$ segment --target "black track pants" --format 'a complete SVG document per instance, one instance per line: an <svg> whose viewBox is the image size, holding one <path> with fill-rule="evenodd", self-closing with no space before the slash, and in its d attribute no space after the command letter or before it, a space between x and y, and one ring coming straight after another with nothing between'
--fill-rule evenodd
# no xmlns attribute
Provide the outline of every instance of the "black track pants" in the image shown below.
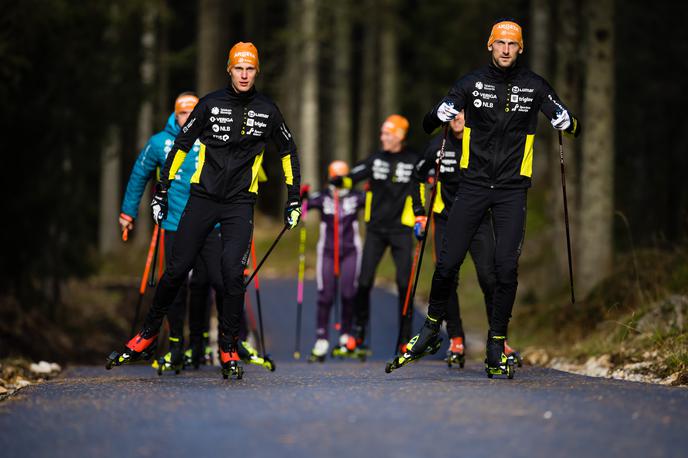
<svg viewBox="0 0 688 458"><path fill-rule="evenodd" d="M492 309L492 304L496 280L494 267L495 243L491 213L486 212L479 227L470 244L469 250L475 266L479 284L483 293L489 320ZM454 286L450 291L446 312L447 330L449 337L465 337L460 310L460 304L456 288ZM437 251L439 251L445 235L448 219L438 214L434 214L435 234L434 240Z"/></svg>
<svg viewBox="0 0 688 458"><path fill-rule="evenodd" d="M370 294L374 281L377 267L387 247L390 247L396 270L396 282L398 291L399 317L401 316L412 265L413 238L411 228L398 232L380 232L368 229L366 235L362 256L356 299L354 316L356 325L365 329L368 323L370 311ZM413 312L413 304L410 303L406 318L401 324L401 342L407 342L411 336L411 327Z"/></svg>
<svg viewBox="0 0 688 458"><path fill-rule="evenodd" d="M464 260L475 234L480 226L486 212L491 208L496 242L494 263L496 279L493 300L493 308L489 318L490 329L499 335L506 335L518 284L518 261L525 232L527 189L493 189L462 183L459 188L449 216L446 232L441 248L432 282L428 315L437 318L444 318L450 293L456 286L456 280L459 269Z"/></svg>
<svg viewBox="0 0 688 458"><path fill-rule="evenodd" d="M170 327L170 337L177 338L183 338L184 324L184 317L186 309L188 281L183 281L179 290L170 307L168 315L168 320ZM170 231L166 230L164 233L164 250L168 257L172 251L176 236L176 231Z"/></svg>
<svg viewBox="0 0 688 458"><path fill-rule="evenodd" d="M212 302L211 285L215 293L215 299L218 317L222 317L222 302L224 294L224 290L221 270L222 242L220 228L215 228L209 234L193 267L189 284L190 297L189 318L189 332L191 340L199 339L205 334L209 332L210 308Z"/></svg>
<svg viewBox="0 0 688 458"><path fill-rule="evenodd" d="M145 322L147 328L157 330L188 273L191 269L207 238L216 223L221 223L222 243L221 269L224 288L224 296L222 314L220 321L221 331L220 344L224 350L228 349L233 338L238 337L244 294L243 271L248 259L253 225L253 204L226 204L191 195L180 221L175 242L167 262L166 271L161 279Z"/></svg>

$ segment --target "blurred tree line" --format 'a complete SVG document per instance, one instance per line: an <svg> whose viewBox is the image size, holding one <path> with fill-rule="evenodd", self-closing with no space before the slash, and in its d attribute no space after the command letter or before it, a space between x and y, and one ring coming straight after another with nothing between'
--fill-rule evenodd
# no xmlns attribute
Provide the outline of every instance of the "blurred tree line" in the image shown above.
<svg viewBox="0 0 688 458"><path fill-rule="evenodd" d="M422 117L457 77L489 61L485 45L493 20L513 16L525 29L525 50L521 61L546 77L584 124L583 138L565 143L576 264L586 292L610 270L615 250L628 249L630 233L636 245L670 246L685 239L688 217L688 188L681 180L688 170L688 127L680 85L688 65L681 57L688 47L682 28L688 5L661 0L652 3L579 0L515 0L508 2L389 0L256 0L244 3L219 0L140 0L72 2L65 0L2 1L0 37L0 92L9 166L2 182L8 217L3 227L0 293L19 297L26 306L59 303L61 281L95 271L99 257L119 248L117 220L122 193L135 158L149 136L162 128L178 93L191 89L202 95L227 83L225 68L228 50L235 41L253 41L260 51L261 67L257 87L276 99L299 144L304 180L316 186L323 182L326 165L335 158L356 162L376 148L379 125L388 114L399 111L411 121L408 144L421 151L429 139L420 128ZM538 235L550 253L551 262L543 268L560 270L553 283L566 278L557 141L543 118L538 136L531 210L542 213L546 230ZM283 204L280 161L268 158L265 165L270 181L264 185L260 209L277 215ZM132 243L147 244L150 225L145 197Z"/></svg>

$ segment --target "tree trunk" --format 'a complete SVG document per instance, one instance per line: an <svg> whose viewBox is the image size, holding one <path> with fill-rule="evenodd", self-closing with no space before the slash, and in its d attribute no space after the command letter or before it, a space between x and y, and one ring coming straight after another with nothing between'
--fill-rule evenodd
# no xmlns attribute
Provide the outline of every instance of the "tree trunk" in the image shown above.
<svg viewBox="0 0 688 458"><path fill-rule="evenodd" d="M223 0L200 0L199 5L197 45L198 49L197 66L197 93L202 96L227 84L228 77L226 71L226 66L229 48L228 31L227 22L229 3Z"/></svg>
<svg viewBox="0 0 688 458"><path fill-rule="evenodd" d="M557 32L555 39L556 63L555 67L554 88L561 99L576 116L580 116L580 101L581 73L582 64L579 53L581 38L579 32L580 19L578 13L580 6L580 0L560 0L556 14ZM557 134L550 136L547 144L549 188L547 197L548 218L551 224L551 244L555 258L555 269L549 277L553 282L548 286L553 289L559 288L568 276L568 260L565 230L562 185L558 155L559 147ZM578 191L579 187L578 171L579 153L579 139L574 140L564 136L564 148L566 172L567 195L572 243L572 254L575 260L577 256L576 248L578 240L577 222L580 220ZM551 130L551 125L546 122L546 128Z"/></svg>
<svg viewBox="0 0 688 458"><path fill-rule="evenodd" d="M356 159L360 160L368 156L377 143L376 138L377 110L376 63L377 57L376 53L377 33L377 10L375 0L366 0L364 4L363 35L364 33L360 77L360 90L358 137Z"/></svg>
<svg viewBox="0 0 688 458"><path fill-rule="evenodd" d="M121 152L120 135L120 129L115 126L110 126L106 133L108 140L101 154L100 198L99 217L99 254L105 255L111 252L116 248L119 237L118 220L120 200L120 156Z"/></svg>
<svg viewBox="0 0 688 458"><path fill-rule="evenodd" d="M141 151L153 133L153 97L154 91L153 86L155 81L156 21L158 14L155 2L150 2L147 7L143 21L141 41L143 56L140 69L140 73L145 96L140 106L137 127L137 151ZM136 222L135 236L134 241L137 246L146 246L149 240L152 228L149 206L150 186L147 186L140 203L139 212L139 217Z"/></svg>
<svg viewBox="0 0 688 458"><path fill-rule="evenodd" d="M378 72L381 97L380 100L380 113L382 118L385 118L391 114L399 113L400 108L398 88L399 86L399 62L397 45L398 41L397 36L397 0L383 0L381 5L384 13L381 20L380 47L380 71Z"/></svg>
<svg viewBox="0 0 688 458"><path fill-rule="evenodd" d="M552 0L531 0L531 30L527 46L529 50L530 66L533 71L550 81L551 75L551 60L552 36L551 32L552 12ZM554 157L548 149L551 139L552 130L549 124L539 123L537 131L537 146L543 145L543 149L539 151L534 162L533 177L545 177ZM537 187L541 181L537 180L533 183ZM543 185L546 185L546 180L542 180Z"/></svg>
<svg viewBox="0 0 688 458"><path fill-rule="evenodd" d="M334 67L333 88L332 115L334 134L334 158L351 162L356 159L352 156L352 97L351 74L351 23L350 10L351 4L350 0L341 0L334 5Z"/></svg>
<svg viewBox="0 0 688 458"><path fill-rule="evenodd" d="M612 271L613 243L612 230L613 226L614 136L614 4L613 0L586 1L587 37L587 53L586 82L584 94L584 134L582 141L580 248L578 264L578 292L585 296Z"/></svg>
<svg viewBox="0 0 688 458"><path fill-rule="evenodd" d="M317 26L318 5L316 0L303 0L301 15L301 35L303 40L301 72L302 89L300 133L299 137L302 183L308 183L318 190L320 183L320 176L318 172L318 136L319 132L318 69L318 56L319 52Z"/></svg>

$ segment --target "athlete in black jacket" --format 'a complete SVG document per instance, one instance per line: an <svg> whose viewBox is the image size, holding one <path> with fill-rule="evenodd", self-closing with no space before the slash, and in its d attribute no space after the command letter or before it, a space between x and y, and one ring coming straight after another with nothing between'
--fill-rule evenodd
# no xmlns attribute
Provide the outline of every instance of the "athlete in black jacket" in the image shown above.
<svg viewBox="0 0 688 458"><path fill-rule="evenodd" d="M450 123L450 129L446 139L444 154L439 170L439 178L434 177L436 163L441 147L444 135L436 135L429 144L424 155L415 166L414 179L419 183L424 183L430 179L436 180L437 192L433 208L434 245L437 259L446 233L448 217L458 189L460 180L459 165L461 154L461 147L465 124L464 113L460 112ZM495 244L491 213L487 210L470 244L469 250L476 269L479 284L483 293L488 319L491 315L493 296L496 282L494 263ZM446 312L447 332L450 338L450 344L447 356L451 363L457 363L463 368L464 356L464 343L465 335L461 318L459 298L455 286L450 291ZM414 209L422 205L420 186L413 186Z"/></svg>
<svg viewBox="0 0 688 458"><path fill-rule="evenodd" d="M432 283L428 316L420 332L407 347L411 350L392 361L395 368L423 355L437 344L439 326L458 271L487 209L492 211L496 240L495 263L497 281L487 343L487 371L490 376L507 372L509 360L504 353L504 343L517 288L517 268L525 227L527 190L531 183L533 147L538 111L542 111L556 129L575 135L580 131L578 120L571 115L550 86L542 77L516 63L518 56L523 50L521 27L512 20L495 22L487 45L492 57L490 64L459 79L444 98L424 117L423 126L428 133L454 118L461 109L465 110L466 126L462 142L462 155L459 163L461 180L456 198L449 217L446 237L439 256Z"/></svg>
<svg viewBox="0 0 688 458"><path fill-rule="evenodd" d="M390 115L381 126L381 139L382 150L375 152L366 159L354 166L347 177L339 177L333 180L333 184L350 188L353 184L367 179L371 188L367 191L365 211L366 231L356 298L353 333L359 347L363 344L370 308L370 293L374 282L376 269L386 249L390 247L396 270L400 318L411 270L413 245L412 230L415 220L411 194L413 168L418 159L417 153L405 147L403 142L409 126L408 121L400 115ZM410 337L413 307L410 303L407 316L400 324L403 342Z"/></svg>
<svg viewBox="0 0 688 458"><path fill-rule="evenodd" d="M285 211L285 224L292 228L297 225L300 215L300 177L296 146L277 106L267 97L257 92L254 87L255 78L259 69L257 49L250 43L238 43L230 50L227 70L231 77L231 85L207 95L199 101L175 141L161 174L161 185L157 190L152 204L155 220L161 221L165 219L167 207L167 190L189 149L198 138L201 144L196 172L191 178L191 195L180 220L176 240L141 332L127 343L125 351L121 354L113 353L107 366L122 364L139 357L154 343L164 316L193 263L206 237L217 223L221 224L222 240L222 272L225 294L220 325L221 329L220 346L224 375L237 374L237 342L244 298L243 271L248 259L253 225L253 207L257 197L260 165L266 152L280 154L288 192L288 201Z"/></svg>

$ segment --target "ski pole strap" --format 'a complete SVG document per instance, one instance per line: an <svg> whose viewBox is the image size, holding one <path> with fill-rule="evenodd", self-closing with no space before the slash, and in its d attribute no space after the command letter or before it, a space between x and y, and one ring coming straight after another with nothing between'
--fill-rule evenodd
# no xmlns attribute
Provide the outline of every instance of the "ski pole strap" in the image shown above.
<svg viewBox="0 0 688 458"><path fill-rule="evenodd" d="M255 268L248 280L245 282L244 287L247 287L251 282L258 272L273 250L277 244L288 228L285 224L282 229L266 253L258 264Z"/></svg>
<svg viewBox="0 0 688 458"><path fill-rule="evenodd" d="M149 274L151 265L153 261L154 254L158 239L159 226L155 225L154 228L149 246L146 263L142 277L140 286L139 291L142 296L145 293L147 281Z"/></svg>

